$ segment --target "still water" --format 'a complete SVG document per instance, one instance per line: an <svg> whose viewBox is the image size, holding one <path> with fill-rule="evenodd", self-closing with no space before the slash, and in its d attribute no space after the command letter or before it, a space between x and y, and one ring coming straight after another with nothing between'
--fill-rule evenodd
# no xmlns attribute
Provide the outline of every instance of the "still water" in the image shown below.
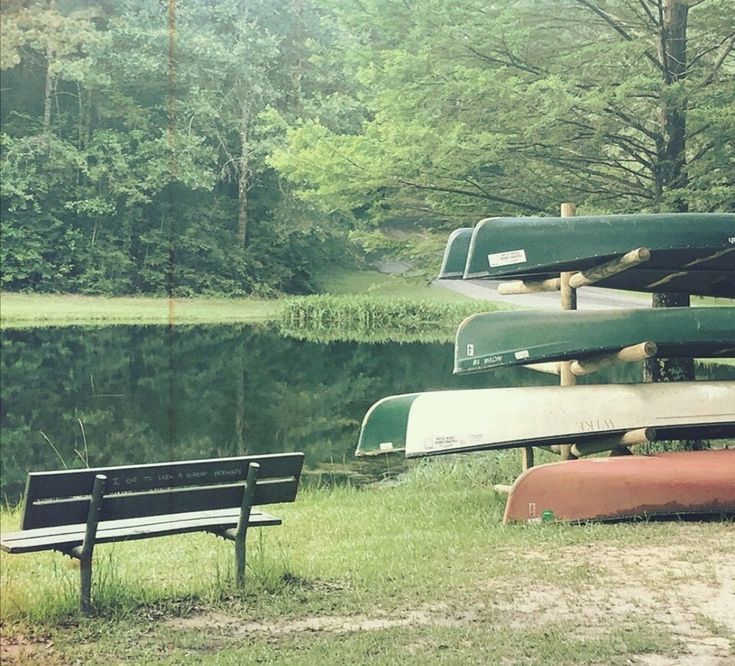
<svg viewBox="0 0 735 666"><path fill-rule="evenodd" d="M452 376L452 344L399 343L311 342L288 337L263 327L222 325L214 326L120 326L6 330L2 332L0 491L5 502L17 503L28 471L139 463L284 451L304 451L307 472L358 466L353 456L362 417L373 402L389 394L429 390L555 384L559 379L518 368L502 369L468 377ZM640 366L622 366L593 381L638 381ZM733 369L717 366L704 376L733 379Z"/></svg>

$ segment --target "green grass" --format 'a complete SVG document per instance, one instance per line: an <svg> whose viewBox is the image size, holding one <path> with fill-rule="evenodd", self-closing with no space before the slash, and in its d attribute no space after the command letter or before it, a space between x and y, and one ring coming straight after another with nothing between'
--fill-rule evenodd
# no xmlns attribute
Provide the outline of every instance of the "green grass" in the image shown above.
<svg viewBox="0 0 735 666"><path fill-rule="evenodd" d="M304 488L296 502L273 510L284 518L284 526L255 531L249 536L247 588L243 594L234 587L232 546L208 534L196 534L97 547L93 596L99 613L84 620L77 614L78 573L72 561L56 553L1 557L0 616L5 641L20 637L33 649L34 641L52 642L57 663L193 663L231 664L259 662L283 664L424 663L624 664L631 655L649 653L668 655L684 653L671 628L659 623L660 613L644 608L616 612L601 592L607 589L613 602L620 590L647 585L653 598L663 595L657 608L669 610L671 579L645 562L653 553L679 547L676 556L696 570L696 583L715 587L713 567L695 568L701 561L727 560L735 542L732 525L667 523L599 525L502 525L504 498L492 489L495 482L505 482L517 473L517 451L449 457L418 463L400 480L361 488L343 487ZM3 530L19 519L16 511L2 514ZM621 558L629 558L622 579L615 568ZM722 637L721 626L712 622L710 629Z"/></svg>
<svg viewBox="0 0 735 666"><path fill-rule="evenodd" d="M279 323L282 334L318 341L345 340L364 342L384 342L390 340L428 342L452 342L458 326L468 315L505 308L500 304L476 300L454 301L438 301L425 298L387 297L369 293L357 295L322 295L292 298L284 301Z"/></svg>
<svg viewBox="0 0 735 666"><path fill-rule="evenodd" d="M423 278L380 273L375 271L337 271L324 278L320 285L320 293L332 295L363 294L379 297L395 297L428 299L440 302L457 302L473 300L466 296L450 290L439 287L431 286Z"/></svg>
<svg viewBox="0 0 735 666"><path fill-rule="evenodd" d="M40 326L136 324L159 324L232 323L264 321L276 315L280 306L278 301L246 298L242 299L190 298L169 300L165 298L147 297L113 297L42 294L21 294L4 292L0 297L0 325L4 328L12 328Z"/></svg>
<svg viewBox="0 0 735 666"><path fill-rule="evenodd" d="M677 629L659 621L670 612L694 612L692 619L710 639L735 640L721 621L679 599L666 568L669 561L686 567L693 581L716 594L714 565L703 568L701 562L726 561L735 547L733 524L638 523L609 525L501 525L505 498L492 490L495 483L507 484L519 473L517 451L449 457L415 464L399 480L357 488L349 486L304 487L296 503L272 509L284 518L284 526L252 532L248 547L248 583L244 592L235 588L232 545L205 533L100 546L96 550L94 599L98 613L87 619L78 615L78 570L74 561L57 553L10 556L0 553L0 658L3 663L273 664L627 664L635 655L654 654L660 659L688 654ZM2 294L2 327L126 323L169 323L166 299ZM372 302L394 303L398 296L425 303L434 312L473 307L471 300L448 290L427 287L421 280L370 273L346 273L333 277L323 290L336 298L329 307L351 308L363 293ZM177 324L275 320L284 304L276 300L179 299L174 310ZM654 610L644 604L616 613L614 599L632 586L649 591ZM17 528L18 510L0 511L2 531Z"/></svg>

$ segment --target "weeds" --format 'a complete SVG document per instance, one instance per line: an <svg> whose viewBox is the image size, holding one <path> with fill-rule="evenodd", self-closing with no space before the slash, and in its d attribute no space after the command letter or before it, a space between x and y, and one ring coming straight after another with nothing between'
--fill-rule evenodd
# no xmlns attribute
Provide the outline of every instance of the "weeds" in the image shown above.
<svg viewBox="0 0 735 666"><path fill-rule="evenodd" d="M454 337L458 323L471 314L496 309L501 306L481 301L439 302L425 299L385 298L370 295L354 296L339 296L322 295L284 300L279 322L280 333L294 337L323 341L340 340L366 342L383 342L391 340L418 342L450 342Z"/></svg>

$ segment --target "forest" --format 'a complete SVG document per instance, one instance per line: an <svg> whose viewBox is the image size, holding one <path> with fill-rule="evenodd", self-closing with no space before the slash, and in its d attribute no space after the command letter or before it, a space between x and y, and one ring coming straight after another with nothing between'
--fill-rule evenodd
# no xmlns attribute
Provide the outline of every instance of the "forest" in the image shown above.
<svg viewBox="0 0 735 666"><path fill-rule="evenodd" d="M735 2L731 0L457 0L167 0L1 0L1 285L3 290L70 293L262 296L317 291L320 275L339 265L357 265L375 256L399 257L431 273L448 231L489 216L555 215L561 201L572 201L585 213L732 211L735 203Z"/></svg>

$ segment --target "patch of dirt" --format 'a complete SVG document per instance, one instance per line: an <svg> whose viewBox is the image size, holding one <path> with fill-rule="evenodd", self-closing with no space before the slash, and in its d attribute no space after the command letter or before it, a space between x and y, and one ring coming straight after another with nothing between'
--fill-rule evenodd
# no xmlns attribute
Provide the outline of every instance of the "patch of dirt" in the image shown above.
<svg viewBox="0 0 735 666"><path fill-rule="evenodd" d="M554 623L573 627L577 635L593 638L605 632L609 625L651 620L670 631L683 646L685 653L675 658L658 655L631 655L629 663L650 666L733 666L735 659L735 568L731 555L712 554L704 561L697 561L695 556L703 552L682 543L661 548L575 547L558 550L549 566L557 566L560 560L601 570L593 582L566 587L555 584L532 581L521 590L499 589L490 581L486 587L488 595L495 595L495 604L509 620L512 626L521 627ZM542 553L528 553L530 559L550 560Z"/></svg>
<svg viewBox="0 0 735 666"><path fill-rule="evenodd" d="M0 662L3 666L13 664L42 664L51 666L62 663L55 651L53 643L50 639L32 639L21 635L9 636L1 635L0 640Z"/></svg>
<svg viewBox="0 0 735 666"><path fill-rule="evenodd" d="M730 544L720 541L711 548L699 541L697 532L666 547L580 546L558 548L551 551L527 551L511 555L529 561L529 571L542 571L548 566L549 576L537 575L521 582L508 577L488 579L469 594L465 589L454 599L388 614L329 615L261 622L249 621L224 613L209 612L166 622L172 629L209 631L235 638L253 634L264 635L274 639L299 633L318 632L340 634L408 626L429 625L457 627L492 618L493 623L510 628L529 629L551 626L566 627L578 637L595 638L607 634L611 626L630 626L655 623L670 632L681 643L680 655L674 658L662 654L629 655L629 664L644 666L733 666L735 662L735 566L731 554L735 549L735 529ZM569 576L557 571L561 563L569 563Z"/></svg>
<svg viewBox="0 0 735 666"><path fill-rule="evenodd" d="M425 605L418 609L404 612L393 616L341 615L317 616L291 620L260 622L255 621L243 622L233 616L220 613L210 613L184 618L178 618L167 622L174 629L198 630L211 630L215 629L235 638L254 633L265 634L274 637L306 632L326 632L335 634L386 629L405 626L429 625L446 626L461 626L476 619L478 614L472 610L460 612L446 604Z"/></svg>

